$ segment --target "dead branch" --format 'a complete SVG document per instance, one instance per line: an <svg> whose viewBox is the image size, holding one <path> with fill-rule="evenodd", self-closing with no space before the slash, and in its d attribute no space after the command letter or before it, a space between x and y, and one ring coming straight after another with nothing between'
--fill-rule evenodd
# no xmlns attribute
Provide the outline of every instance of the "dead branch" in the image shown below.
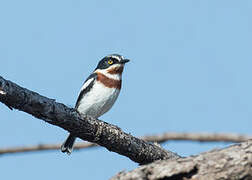
<svg viewBox="0 0 252 180"><path fill-rule="evenodd" d="M155 135L149 135L141 137L138 139L142 139L148 142L152 142L163 143L167 141L173 140L180 141L189 141L210 142L242 142L247 140L252 139L252 136L248 136L239 134L223 133L183 133L169 132L171 133L166 133ZM4 148L0 149L0 155L12 153L19 153L28 152L39 151L52 150L56 150L60 149L61 144L41 144L37 145L20 147L16 147ZM82 142L84 143L76 143L74 149L76 150L88 148L98 146L96 145L98 144Z"/></svg>
<svg viewBox="0 0 252 180"><path fill-rule="evenodd" d="M174 160L165 160L157 161L153 163L146 165L141 166L137 168L130 172L121 172L112 178L110 180L159 180L163 179L168 180L248 180L252 179L252 140L239 144L233 145L227 148L213 150L208 152L202 153L196 156L187 157Z"/></svg>
<svg viewBox="0 0 252 180"><path fill-rule="evenodd" d="M4 148L0 149L0 155L16 153L32 152L41 151L58 150L60 149L61 145L62 144L37 144L39 145L26 146L22 147L18 147ZM74 150L84 149L86 148L97 147L98 145L94 143L85 142L83 143L76 143L74 147Z"/></svg>
<svg viewBox="0 0 252 180"><path fill-rule="evenodd" d="M124 132L118 127L88 116L78 114L76 110L68 107L61 103L57 103L54 99L50 99L46 97L42 96L37 93L21 87L14 83L5 79L0 76L0 101L9 107L23 111L32 115L37 118L41 119L48 123L58 126L70 132L74 135L84 140L98 144L106 148L110 151L116 152L120 154L128 157L132 160L141 164L145 164L162 159L172 159L180 157L177 154L170 151L167 151L160 147L140 139L136 138L131 135Z"/></svg>
<svg viewBox="0 0 252 180"><path fill-rule="evenodd" d="M140 138L150 142L155 142L162 143L170 140L185 141L190 141L209 142L242 142L247 140L252 139L252 136L238 134L230 133L194 133L188 132L190 133L186 133L168 132L170 133L165 133L158 135L152 135L140 137Z"/></svg>

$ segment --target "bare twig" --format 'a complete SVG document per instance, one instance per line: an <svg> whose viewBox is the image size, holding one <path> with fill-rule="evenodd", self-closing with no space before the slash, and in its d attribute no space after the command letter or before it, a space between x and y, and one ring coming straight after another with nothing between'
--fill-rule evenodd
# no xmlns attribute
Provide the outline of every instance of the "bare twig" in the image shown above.
<svg viewBox="0 0 252 180"><path fill-rule="evenodd" d="M147 141L162 143L170 140L189 141L209 142L242 142L252 138L252 136L238 134L230 133L181 133L172 132L168 133L164 133L159 135L155 135L145 136L141 138Z"/></svg>
<svg viewBox="0 0 252 180"><path fill-rule="evenodd" d="M178 133L172 132L170 133L165 133L156 135L152 135L140 137L140 139L142 139L149 142L154 142L161 143L172 140L187 141L211 142L242 142L247 140L252 139L252 136L243 135L239 134L217 133ZM37 151L53 150L57 150L60 149L61 144L41 144L37 145L20 147L12 147L8 148L0 149L0 155L12 153L19 153ZM74 147L75 150L83 149L98 146L96 145L98 144L85 142L86 143L76 143Z"/></svg>
<svg viewBox="0 0 252 180"><path fill-rule="evenodd" d="M140 139L136 138L129 134L124 132L118 127L93 118L92 117L78 114L76 110L68 107L63 104L59 103L52 99L42 96L37 93L21 87L10 81L6 80L0 76L0 89L7 94L0 94L0 101L9 107L23 111L32 115L49 123L60 127L68 131L74 135L84 140L95 143L107 148L110 151L116 152L120 154L128 157L132 160L141 164L146 164L161 159L168 159L179 158L180 156L175 153L166 150L156 145L152 144Z"/></svg>
<svg viewBox="0 0 252 180"><path fill-rule="evenodd" d="M59 150L61 145L62 144L41 144L37 145L29 146L20 147L4 148L0 149L0 155L14 153L18 153L31 152L40 151L55 150ZM76 143L74 147L75 150L83 149L92 147L96 147L98 145L94 143L84 142L86 143Z"/></svg>

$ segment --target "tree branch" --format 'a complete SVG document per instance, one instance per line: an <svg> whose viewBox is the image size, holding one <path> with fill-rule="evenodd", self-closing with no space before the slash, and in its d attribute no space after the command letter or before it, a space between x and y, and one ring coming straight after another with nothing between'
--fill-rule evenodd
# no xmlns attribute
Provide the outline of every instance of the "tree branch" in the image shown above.
<svg viewBox="0 0 252 180"><path fill-rule="evenodd" d="M149 135L141 137L138 138L142 139L148 142L152 142L163 143L170 140L183 141L189 141L210 142L242 142L247 140L252 139L252 136L248 136L239 134L215 133L180 133L173 132L169 133L165 133L156 135ZM0 155L12 153L19 153L28 152L39 151L52 150L56 150L60 149L61 144L41 144L37 145L20 147L16 147L4 148L0 149ZM96 145L98 144L82 142L84 143L76 143L74 147L75 150L83 149L98 146Z"/></svg>
<svg viewBox="0 0 252 180"><path fill-rule="evenodd" d="M252 179L252 140L239 144L234 145L227 148L214 150L208 152L202 153L196 156L187 157L174 160L165 160L157 161L153 163L146 165L141 166L137 168L130 172L121 172L112 178L110 180L159 180L163 179L168 180L202 180L236 180L240 179L247 180Z"/></svg>
<svg viewBox="0 0 252 180"><path fill-rule="evenodd" d="M61 146L61 144L40 144L36 145L28 146L18 147L4 148L0 149L0 155L8 154L19 153L29 152L44 151L55 150L59 150ZM86 148L97 147L98 145L94 143L85 142L83 143L76 143L74 147L74 150L84 149Z"/></svg>
<svg viewBox="0 0 252 180"><path fill-rule="evenodd" d="M78 114L76 110L68 107L63 104L59 103L52 99L42 96L37 93L21 87L10 81L6 80L0 76L0 101L9 107L23 111L32 115L49 123L60 127L70 132L74 135L84 140L95 143L105 147L110 151L116 152L127 157L136 162L142 164L146 164L161 159L172 159L177 158L180 156L170 151L167 151L156 145L148 143L122 131L119 127L115 126L88 116Z"/></svg>

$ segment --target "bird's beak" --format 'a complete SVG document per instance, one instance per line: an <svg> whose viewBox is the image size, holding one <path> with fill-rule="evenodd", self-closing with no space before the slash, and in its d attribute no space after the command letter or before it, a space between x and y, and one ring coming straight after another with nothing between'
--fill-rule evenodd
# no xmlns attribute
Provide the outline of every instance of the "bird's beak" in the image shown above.
<svg viewBox="0 0 252 180"><path fill-rule="evenodd" d="M123 59L123 61L122 59L120 63L124 64L130 61L129 59Z"/></svg>

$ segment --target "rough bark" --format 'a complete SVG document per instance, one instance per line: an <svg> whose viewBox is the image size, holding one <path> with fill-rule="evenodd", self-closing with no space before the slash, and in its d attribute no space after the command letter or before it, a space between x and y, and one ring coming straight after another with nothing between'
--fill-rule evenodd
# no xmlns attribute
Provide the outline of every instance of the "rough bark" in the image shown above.
<svg viewBox="0 0 252 180"><path fill-rule="evenodd" d="M171 159L180 157L177 154L166 150L154 144L148 143L146 141L136 138L131 135L124 132L118 127L88 116L78 114L76 110L68 107L61 103L57 103L54 99L50 99L46 97L42 96L37 93L21 87L10 81L6 80L0 76L0 101L12 109L12 108L20 110L30 114L49 123L60 127L70 132L74 135L84 140L95 143L105 147L110 151L116 152L127 157L136 162L142 164L146 164L161 159Z"/></svg>
<svg viewBox="0 0 252 180"><path fill-rule="evenodd" d="M150 164L141 166L130 172L122 172L110 179L113 180L176 180L239 180L248 180L252 179L252 140L239 144L233 145L227 148L221 149L216 149L208 152L202 153L198 155L185 158L181 158L176 160L162 160L154 162Z"/></svg>

